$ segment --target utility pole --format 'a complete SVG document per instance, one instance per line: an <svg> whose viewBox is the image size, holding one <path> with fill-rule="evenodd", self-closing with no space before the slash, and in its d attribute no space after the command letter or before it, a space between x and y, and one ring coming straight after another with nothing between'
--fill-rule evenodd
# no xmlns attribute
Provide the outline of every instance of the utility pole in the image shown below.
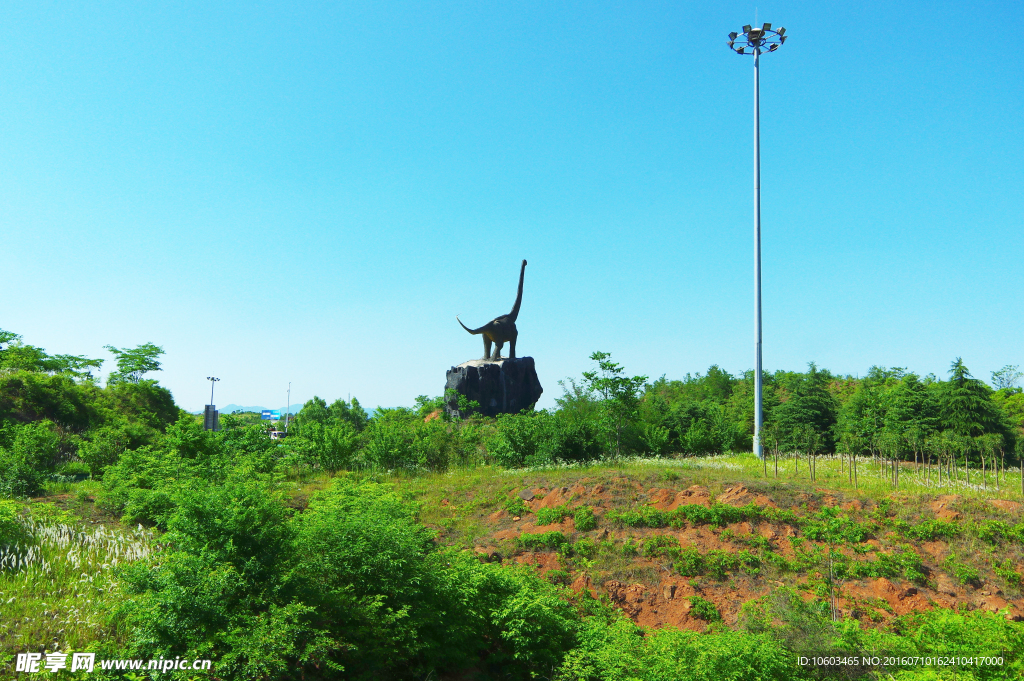
<svg viewBox="0 0 1024 681"><path fill-rule="evenodd" d="M761 440L761 432L763 424L763 398L761 288L761 255L760 236L761 232L760 207L760 146L759 123L759 59L762 52L774 52L786 41L785 28L773 30L770 23L766 23L760 28L752 28L749 24L742 27L743 39L736 41L740 34L733 32L729 34L728 46L740 55L750 54L754 56L754 258L755 294L755 405L753 450L760 459L764 456Z"/></svg>
<svg viewBox="0 0 1024 681"><path fill-rule="evenodd" d="M285 427L285 434L287 434L290 412L290 382L288 383L287 398L286 418Z"/></svg>

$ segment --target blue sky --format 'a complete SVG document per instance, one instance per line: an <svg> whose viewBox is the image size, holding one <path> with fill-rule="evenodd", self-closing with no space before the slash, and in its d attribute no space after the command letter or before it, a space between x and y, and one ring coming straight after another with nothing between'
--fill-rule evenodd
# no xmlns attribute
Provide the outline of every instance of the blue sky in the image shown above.
<svg viewBox="0 0 1024 681"><path fill-rule="evenodd" d="M161 379L183 407L199 410L209 397L207 375L220 376L216 402L278 406L291 380L293 401L356 395L366 406L411 404L417 394L441 394L446 368L482 354L482 342L458 328L456 314L473 327L511 309L520 259L528 258L518 353L534 356L545 392L540 406L553 406L560 380L589 368L592 351L607 351L631 373L674 378L717 364L734 373L753 367L752 60L728 51L726 33L756 19L787 27L787 45L761 60L764 368L802 370L810 360L839 373L864 374L873 363L944 375L957 355L981 378L1006 364L1024 365L1021 255L1024 250L1024 79L1017 55L1003 37L1024 23L1021 3L547 2L514 3L358 2L330 3L8 3L0 30L0 213L5 293L0 300L0 325L51 351L109 358L103 347L155 342L167 351Z"/></svg>

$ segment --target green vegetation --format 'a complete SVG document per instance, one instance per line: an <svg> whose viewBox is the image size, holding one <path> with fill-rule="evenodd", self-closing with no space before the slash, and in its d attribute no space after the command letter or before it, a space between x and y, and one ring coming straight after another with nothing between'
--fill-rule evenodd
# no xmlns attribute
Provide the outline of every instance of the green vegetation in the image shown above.
<svg viewBox="0 0 1024 681"><path fill-rule="evenodd" d="M699 596L693 596L689 598L691 606L691 612L699 619L710 622L716 622L721 620L721 616L716 606L711 602Z"/></svg>
<svg viewBox="0 0 1024 681"><path fill-rule="evenodd" d="M631 377L605 353L594 353L595 369L566 382L556 410L460 419L446 417L439 398L418 397L413 408L376 409L371 419L357 400L309 400L283 441L272 440L252 415L224 415L222 432L203 431L200 419L177 408L169 391L145 376L160 370L161 348L149 342L136 348L107 347L118 365L104 387L90 374L102 361L48 353L0 330L0 646L4 651L89 650L114 658L209 657L223 679L609 679L830 679L829 672L797 664L799 654L1003 656L1002 667L968 669L975 679L1011 678L1024 672L1024 626L997 613L936 608L899 617L889 601L846 592L852 580L907 581L926 591L943 570L970 591L995 582L1013 599L1020 595L1024 523L983 500L1018 494L1024 404L1012 366L993 377L995 390L974 379L958 359L947 381L876 367L863 379L835 376L823 369L765 374L769 465L738 452L750 447L753 376L731 376L717 367L680 381ZM640 628L606 596L568 590L569 584L654 584L689 579L689 614L705 632ZM704 487L708 500L661 511L645 490L663 484ZM584 480L596 497L564 496L562 505L533 512L518 490L567 488ZM943 670L894 666L851 671L867 678L926 678ZM956 492L958 521L920 510L946 491ZM742 606L722 597L763 582L775 585ZM738 501L723 494L741 483L772 502ZM933 561L920 547L924 541L948 547ZM493 517L504 523L504 540L491 536Z"/></svg>

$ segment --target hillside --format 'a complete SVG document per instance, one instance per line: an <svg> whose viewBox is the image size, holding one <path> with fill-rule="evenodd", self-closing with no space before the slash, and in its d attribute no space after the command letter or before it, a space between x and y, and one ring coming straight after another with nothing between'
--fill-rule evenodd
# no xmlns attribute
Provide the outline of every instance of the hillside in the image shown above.
<svg viewBox="0 0 1024 681"><path fill-rule="evenodd" d="M438 541L474 550L483 559L532 565L547 578L610 600L640 625L658 627L668 625L705 632L710 624L706 611L693 611L694 596L713 603L726 626L740 626L742 606L786 586L805 597L835 604L836 616L856 619L866 626L880 626L901 615L938 608L1000 612L1013 621L1023 621L1024 524L1020 524L1021 492L991 493L969 490L961 494L852 489L834 484L812 484L783 468L783 479L766 478L747 460L737 456L518 472L483 470L426 478L395 478L395 485L421 503L421 519L440 533ZM839 461L819 462L819 479Z"/></svg>

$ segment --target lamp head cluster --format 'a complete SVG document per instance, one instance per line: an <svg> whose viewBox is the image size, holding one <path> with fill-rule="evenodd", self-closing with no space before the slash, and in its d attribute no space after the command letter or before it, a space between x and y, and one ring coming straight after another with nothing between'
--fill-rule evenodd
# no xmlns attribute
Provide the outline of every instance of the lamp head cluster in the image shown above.
<svg viewBox="0 0 1024 681"><path fill-rule="evenodd" d="M765 23L761 28L753 28L749 25L742 26L742 34L735 32L730 32L728 46L740 55L775 51L786 41L785 28L773 29L771 23Z"/></svg>
<svg viewBox="0 0 1024 681"><path fill-rule="evenodd" d="M213 381L214 382L222 380L219 378L211 377L207 377L207 380Z"/></svg>

